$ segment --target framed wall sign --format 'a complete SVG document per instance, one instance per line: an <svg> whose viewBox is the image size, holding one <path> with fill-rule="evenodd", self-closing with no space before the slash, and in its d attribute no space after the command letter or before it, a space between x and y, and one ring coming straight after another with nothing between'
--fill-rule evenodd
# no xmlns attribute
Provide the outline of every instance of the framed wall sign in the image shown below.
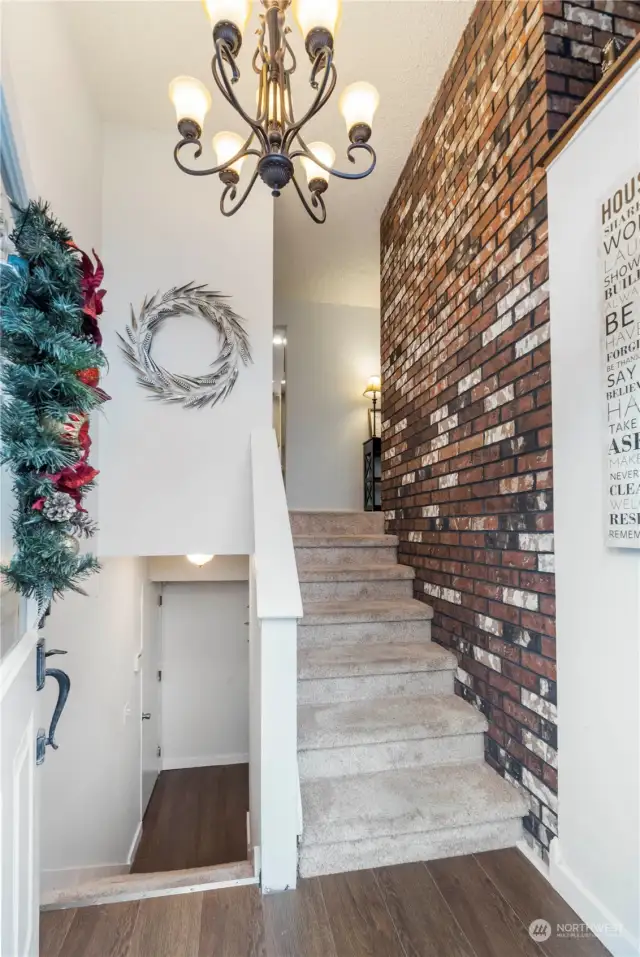
<svg viewBox="0 0 640 957"><path fill-rule="evenodd" d="M606 459L605 488L606 542L613 547L640 548L640 173L636 169L624 177L602 202L600 250L602 262L602 324L605 402L606 414Z"/></svg>

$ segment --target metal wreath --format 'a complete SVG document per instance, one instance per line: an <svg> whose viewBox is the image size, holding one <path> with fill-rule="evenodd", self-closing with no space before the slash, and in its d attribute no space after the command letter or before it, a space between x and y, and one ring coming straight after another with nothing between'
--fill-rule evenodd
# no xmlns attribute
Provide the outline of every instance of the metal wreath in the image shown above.
<svg viewBox="0 0 640 957"><path fill-rule="evenodd" d="M152 397L172 403L180 403L189 408L200 408L215 404L229 395L238 377L240 360L245 366L252 361L247 333L243 327L243 321L226 302L227 296L192 282L184 286L172 288L161 296L158 292L150 298L146 297L138 317L131 306L131 324L126 327L126 338L118 333L123 354L136 373L138 383L151 392ZM222 338L221 352L211 364L213 371L200 377L171 373L158 364L151 355L154 334L165 320L186 314L201 316L217 330Z"/></svg>

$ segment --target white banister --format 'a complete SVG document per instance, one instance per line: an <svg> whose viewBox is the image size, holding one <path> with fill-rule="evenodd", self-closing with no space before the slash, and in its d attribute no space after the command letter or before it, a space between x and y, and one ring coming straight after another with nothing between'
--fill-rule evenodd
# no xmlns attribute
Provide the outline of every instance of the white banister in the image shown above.
<svg viewBox="0 0 640 957"><path fill-rule="evenodd" d="M250 605L250 808L252 844L260 847L261 883L264 892L295 888L297 871L297 838L299 831L299 781L297 759L297 621L302 615L302 605L288 511L275 434L271 429L251 434L251 455L254 543L251 565Z"/></svg>

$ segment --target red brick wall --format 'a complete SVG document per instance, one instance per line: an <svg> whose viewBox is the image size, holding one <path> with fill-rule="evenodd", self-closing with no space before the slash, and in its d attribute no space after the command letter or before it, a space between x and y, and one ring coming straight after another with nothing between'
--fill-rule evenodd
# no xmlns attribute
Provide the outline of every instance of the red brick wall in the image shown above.
<svg viewBox="0 0 640 957"><path fill-rule="evenodd" d="M382 218L383 503L389 532L400 536L399 560L416 568L415 595L434 606L433 637L455 651L460 662L456 690L485 713L490 723L486 754L490 763L525 791L531 810L525 823L533 846L543 857L557 826L555 621L554 612L552 454L546 192L544 173L536 164L549 138L599 78L600 49L613 33L627 37L640 27L640 3L629 0L533 0L529 2L479 0Z"/></svg>

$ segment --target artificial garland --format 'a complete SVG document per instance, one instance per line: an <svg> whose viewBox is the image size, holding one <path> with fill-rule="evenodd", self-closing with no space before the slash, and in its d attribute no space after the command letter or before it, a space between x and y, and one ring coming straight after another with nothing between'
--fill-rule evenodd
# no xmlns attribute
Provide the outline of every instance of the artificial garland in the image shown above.
<svg viewBox="0 0 640 957"><path fill-rule="evenodd" d="M51 601L69 589L81 592L80 582L100 567L92 554L79 554L78 538L93 536L97 528L82 505L85 494L93 485L98 472L88 462L90 443L88 413L109 398L99 387L100 368L106 364L98 322L105 290L100 289L104 273L100 260L94 252L97 265L75 245L68 230L49 214L48 204L31 202L25 209L16 211L14 232L10 236L17 253L0 265L2 360L0 375L3 391L1 430L3 460L12 472L16 504L12 522L15 551L10 563L0 569L13 589L24 596L37 598L40 615L48 611Z"/></svg>

